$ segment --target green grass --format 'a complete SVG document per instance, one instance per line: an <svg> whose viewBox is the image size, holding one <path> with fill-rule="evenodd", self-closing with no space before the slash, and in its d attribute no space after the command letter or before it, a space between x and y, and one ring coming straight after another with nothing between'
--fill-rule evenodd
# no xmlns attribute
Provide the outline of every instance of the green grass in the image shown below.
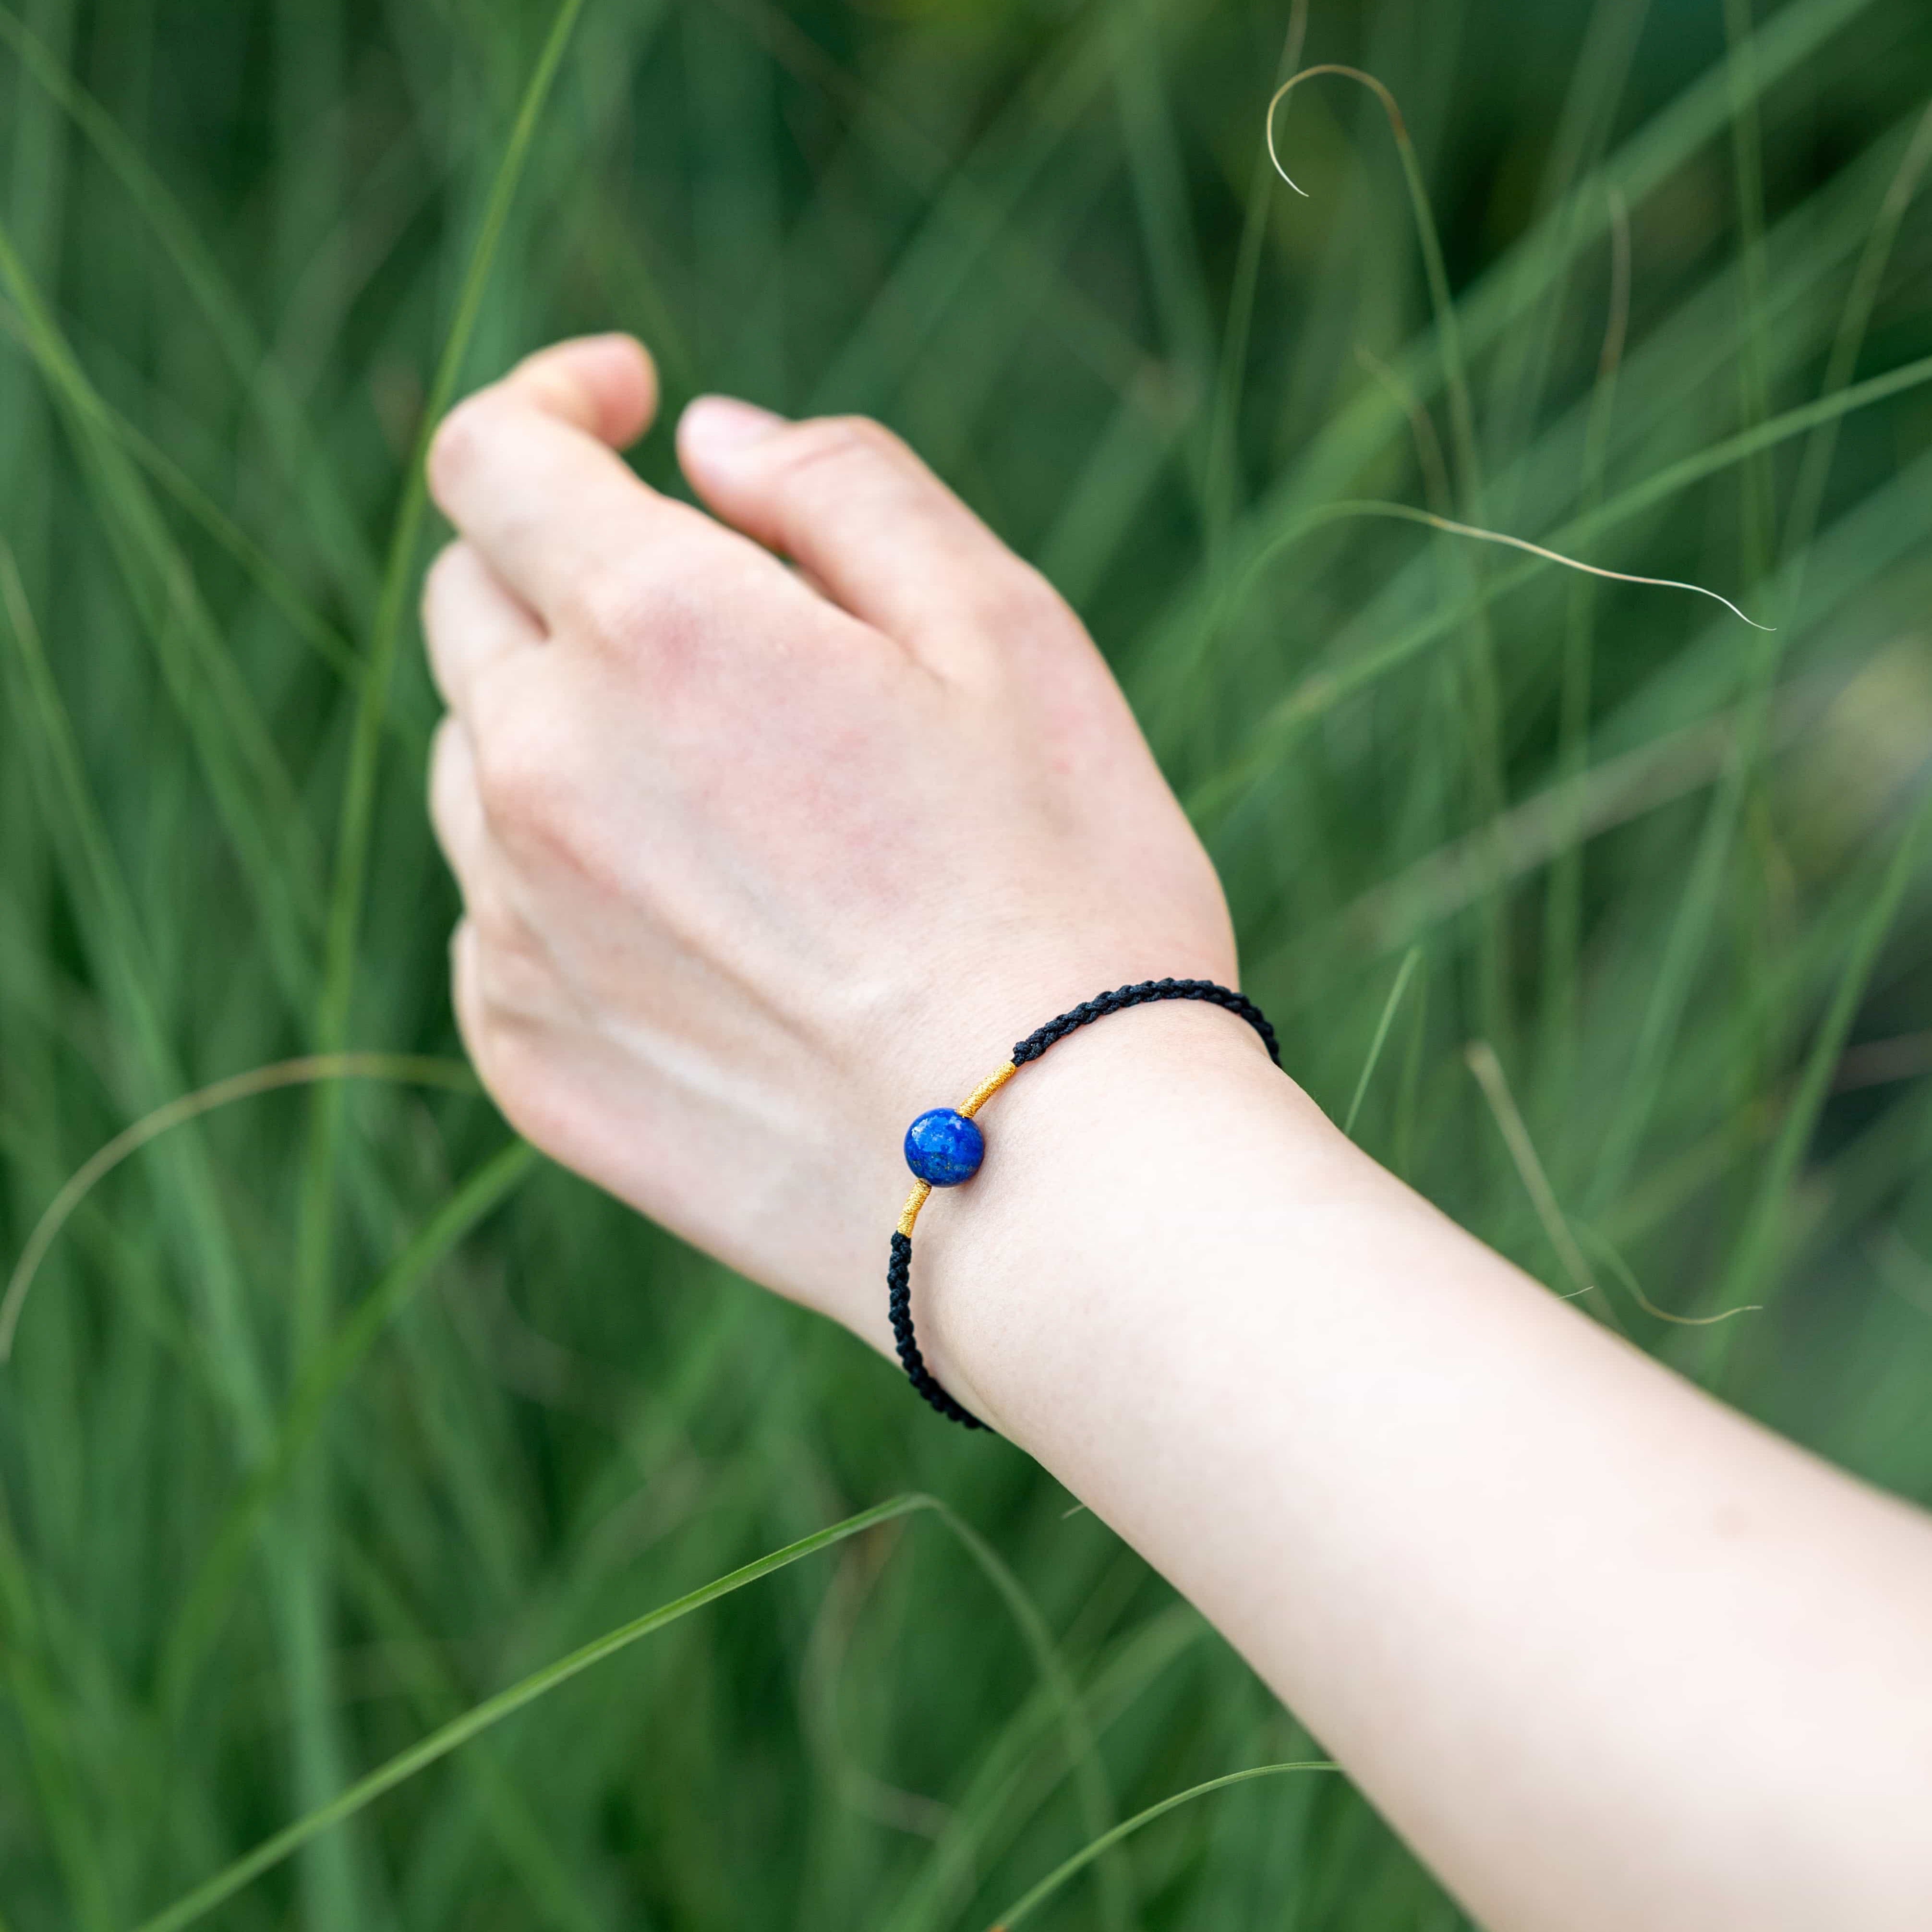
<svg viewBox="0 0 1932 1932"><path fill-rule="evenodd" d="M890 419L1088 618L1229 883L1250 984L1308 1088L1384 1160L1582 1307L1735 1402L1875 1479L1932 1502L1932 983L1924 759L1932 742L1930 21L1916 0L1331 0L1300 19L1245 0L586 0L574 4L12 0L0 28L0 1250L10 1269L68 1182L117 1135L197 1089L315 1054L356 1053L354 1080L266 1073L101 1172L40 1258L0 1386L0 1927L440 1928L981 1928L1061 1872L1028 1924L1444 1932L1463 1921L1339 1777L1233 1774L1318 1759L1320 1749L1162 1582L1010 1448L934 1427L888 1366L528 1155L454 1070L442 951L455 907L421 807L431 699L410 611L429 543L417 453L446 397L558 332L627 325L657 350L671 410L702 387ZM1774 632L1684 593L1594 580L1388 514L1387 506L1483 524L1621 571L1707 585ZM1262 113L1279 74L1332 62L1372 74L1400 112L1338 76L1298 86L1274 123L1298 200L1267 165ZM675 488L662 434L638 464Z"/></svg>

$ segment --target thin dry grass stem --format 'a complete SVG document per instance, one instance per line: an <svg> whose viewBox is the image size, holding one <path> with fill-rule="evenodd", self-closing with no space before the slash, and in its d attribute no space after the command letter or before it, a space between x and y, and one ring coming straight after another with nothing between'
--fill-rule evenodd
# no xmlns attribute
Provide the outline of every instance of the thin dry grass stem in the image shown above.
<svg viewBox="0 0 1932 1932"><path fill-rule="evenodd" d="M1282 179L1303 199L1310 198L1288 172L1281 160L1275 142L1274 128L1276 110L1290 92L1304 82L1320 76L1334 74L1352 79L1367 87L1377 95L1386 110L1399 142L1407 140L1406 124L1393 94L1381 80L1364 70L1344 64L1328 63L1312 66L1294 74L1278 88L1269 101L1264 116L1268 156Z"/></svg>
<svg viewBox="0 0 1932 1932"><path fill-rule="evenodd" d="M1252 580L1291 542L1328 522L1352 516L1376 516L1417 523L1444 532L1513 548L1542 560L1604 580L1648 586L1686 590L1716 602L1754 628L1768 632L1774 628L1758 623L1722 595L1696 583L1620 572L1586 562L1520 537L1456 521L1416 506L1368 500L1342 500L1324 506L1270 547L1249 572Z"/></svg>
<svg viewBox="0 0 1932 1932"><path fill-rule="evenodd" d="M1513 1096L1499 1060L1490 1042L1476 1040L1466 1046L1464 1056L1484 1092L1532 1204L1563 1268L1576 1286L1562 1298L1574 1299L1588 1293L1597 1286L1556 1198Z"/></svg>
<svg viewBox="0 0 1932 1932"><path fill-rule="evenodd" d="M1359 343L1354 351L1358 364L1378 382L1404 412L1409 423L1418 462L1432 510L1444 515L1453 505L1453 493L1443 447L1430 413L1396 372Z"/></svg>
<svg viewBox="0 0 1932 1932"><path fill-rule="evenodd" d="M1258 157L1244 222L1235 272L1220 344L1207 466L1217 519L1210 531L1218 548L1239 488L1235 463L1238 424L1267 227L1268 204L1264 171ZM1305 40L1310 0L1294 0L1276 72L1284 77L1294 73Z"/></svg>
<svg viewBox="0 0 1932 1932"><path fill-rule="evenodd" d="M1660 591L1694 591L1700 597L1708 597L1754 630L1774 630L1772 624L1763 624L1740 610L1730 598L1697 584L1684 584L1682 578L1647 578L1630 570L1609 570L1602 564L1586 564L1580 556L1567 556L1558 550L1550 550L1525 537L1512 537L1503 530L1480 530L1472 524L1457 524L1449 518L1400 502L1358 502L1336 506L1368 516L1395 516L1445 532L1453 537L1472 537L1480 543L1502 543L1529 556L1540 556L1546 564L1559 564L1568 570L1579 570L1589 578L1605 578L1613 584L1644 584Z"/></svg>
<svg viewBox="0 0 1932 1932"><path fill-rule="evenodd" d="M1642 1311L1654 1318L1672 1325L1690 1328L1712 1328L1747 1312L1762 1312L1762 1305L1754 1303L1738 1304L1704 1317L1688 1317L1670 1312L1653 1303L1643 1291L1635 1275L1618 1250L1598 1229L1579 1222L1576 1227L1600 1256L1608 1269Z"/></svg>
<svg viewBox="0 0 1932 1932"><path fill-rule="evenodd" d="M1327 63L1304 69L1282 83L1269 101L1264 118L1269 156L1277 172L1296 193L1308 198L1282 166L1274 140L1274 122L1276 108L1288 92L1306 80L1330 74L1349 78L1369 88L1384 109L1406 186L1425 272L1430 304L1441 348L1444 377L1449 400L1452 441L1466 514L1480 517L1484 488L1472 397L1462 347L1457 308L1450 288L1445 260L1420 161L1400 108L1390 90L1376 77L1352 66ZM1479 634L1480 652L1486 657L1490 644Z"/></svg>
<svg viewBox="0 0 1932 1932"><path fill-rule="evenodd" d="M1383 513L1402 514L1447 532L1511 548L1539 558L1598 578L1638 585L1687 590L1717 602L1753 628L1769 633L1776 628L1757 622L1720 593L1692 582L1620 572L1582 562L1516 536L1456 522L1425 511L1391 506Z"/></svg>
<svg viewBox="0 0 1932 1932"><path fill-rule="evenodd" d="M475 1076L464 1063L429 1057L365 1052L299 1057L235 1075L169 1102L130 1125L96 1151L65 1183L41 1215L15 1266L0 1305L0 1363L8 1362L23 1305L46 1254L82 1201L97 1184L130 1156L167 1130L231 1102L291 1086L331 1080L361 1078L445 1088L472 1095L479 1090Z"/></svg>

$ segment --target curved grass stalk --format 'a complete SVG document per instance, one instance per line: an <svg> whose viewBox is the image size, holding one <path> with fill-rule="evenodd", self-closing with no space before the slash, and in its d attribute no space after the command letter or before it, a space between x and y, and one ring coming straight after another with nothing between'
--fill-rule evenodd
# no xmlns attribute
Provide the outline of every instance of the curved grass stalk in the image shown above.
<svg viewBox="0 0 1932 1932"><path fill-rule="evenodd" d="M1249 751L1190 794L1184 802L1197 821L1224 809L1281 749L1281 742L1342 700L1406 662L1460 624L1466 612L1460 607L1434 612L1384 645L1348 664L1312 671L1276 703L1258 723ZM1932 357L1926 357L1774 418L1671 464L1552 533L1558 542L1579 542L1615 526L1671 494L1762 449L1803 434L1814 425L1932 382ZM1300 538L1355 506L1325 505L1274 537L1250 566L1250 575ZM1533 562L1486 581L1472 601L1491 602L1531 581L1538 566ZM1406 506L1376 505L1372 512L1414 518L1419 514Z"/></svg>
<svg viewBox="0 0 1932 1932"><path fill-rule="evenodd" d="M1446 461L1432 418L1420 400L1394 370L1359 344L1354 351L1357 362L1401 407L1409 424L1414 452L1430 508L1446 518L1454 506Z"/></svg>
<svg viewBox="0 0 1932 1932"><path fill-rule="evenodd" d="M236 1101L287 1087L332 1079L368 1079L445 1088L472 1095L481 1091L473 1072L462 1062L434 1058L365 1052L303 1057L258 1067L211 1084L158 1108L102 1145L64 1184L38 1221L0 1298L0 1364L9 1360L22 1308L46 1253L85 1197L106 1175L141 1148L174 1126Z"/></svg>
<svg viewBox="0 0 1932 1932"><path fill-rule="evenodd" d="M1657 1319L1676 1326L1696 1328L1718 1326L1741 1314L1762 1311L1762 1304L1742 1304L1706 1316L1690 1317L1674 1313L1651 1301L1621 1253L1600 1231L1580 1220L1573 1225L1577 1234L1597 1252L1606 1268L1644 1312Z"/></svg>
<svg viewBox="0 0 1932 1932"><path fill-rule="evenodd" d="M514 1777L500 1744L488 1740L452 1761L448 1803L461 1805L478 1820L479 1834L524 1894L521 1932L615 1932L613 1922L592 1899L590 1875L560 1846L554 1813L545 1812L543 1788ZM384 1640L410 1647L412 1680L403 1691L413 1726L426 1732L462 1713L470 1698L455 1664L440 1650L432 1624L384 1571L367 1548L352 1540L344 1544L338 1559L344 1596L352 1599L358 1616ZM442 1923L442 1916L406 1892L395 1921L404 1927Z"/></svg>
<svg viewBox="0 0 1932 1932"><path fill-rule="evenodd" d="M1472 401L1455 304L1450 292L1440 241L1418 157L1398 104L1384 82L1361 69L1328 62L1304 69L1280 85L1268 104L1265 117L1268 152L1276 172L1297 194L1309 198L1282 165L1274 138L1276 111L1289 93L1309 80L1330 74L1350 78L1370 89L1377 98L1388 116L1409 193L1450 400L1452 436L1465 510L1478 514L1483 487Z"/></svg>
<svg viewBox="0 0 1932 1932"><path fill-rule="evenodd" d="M1258 156L1249 190L1228 308L1220 352L1206 462L1210 512L1208 537L1210 554L1218 566L1238 490L1238 432L1244 373L1251 334L1269 204L1264 190L1268 166L1273 160L1271 116L1262 156ZM1277 72L1285 77L1292 76L1305 41L1310 0L1294 0Z"/></svg>
<svg viewBox="0 0 1932 1932"><path fill-rule="evenodd" d="M1481 1088L1521 1180L1559 1262L1575 1285L1572 1291L1558 1298L1575 1299L1588 1293L1596 1286L1561 1208L1512 1093L1498 1058L1489 1041L1472 1041L1465 1049L1465 1060Z"/></svg>
<svg viewBox="0 0 1932 1932"><path fill-rule="evenodd" d="M1357 500L1330 506L1320 515L1322 523L1346 515L1380 516L1420 524L1448 534L1511 548L1540 560L1604 580L1642 586L1687 590L1714 600L1755 630L1768 632L1775 628L1752 620L1734 603L1714 590L1690 582L1621 572L1592 565L1513 535L1467 525L1411 506ZM1318 525L1311 522L1292 534L1298 536Z"/></svg>
<svg viewBox="0 0 1932 1932"><path fill-rule="evenodd" d="M1461 605L1438 611L1358 664L1336 670L1317 670L1284 696L1264 718L1257 736L1264 739L1290 728L1298 728L1348 694L1395 668L1502 596L1528 581L1534 570L1527 567L1479 586ZM1505 546L1590 576L1643 586L1684 590L1712 599L1755 629L1766 630L1719 593L1695 584L1613 571L1515 536L1452 521L1414 506L1362 499L1330 503L1310 512L1276 536L1252 563L1238 596L1244 598L1253 580L1286 548L1330 524L1354 517L1377 517L1412 522L1454 535ZM1232 794L1250 779L1267 754L1258 745L1187 801L1190 813L1202 814ZM1574 521L1563 534L1582 536L1641 507L1650 500L1646 485L1639 485L1604 508ZM1932 358L1927 359L1926 378L1932 380Z"/></svg>
<svg viewBox="0 0 1932 1932"><path fill-rule="evenodd" d="M361 1812L378 1798L568 1680L701 1607L872 1527L916 1512L944 1508L934 1497L914 1493L902 1495L797 1540L608 1631L484 1700L350 1786L332 1800L286 1826L160 1912L142 1922L136 1932L180 1932L318 1835Z"/></svg>
<svg viewBox="0 0 1932 1932"><path fill-rule="evenodd" d="M1169 1811L1214 1792L1262 1778L1300 1772L1339 1772L1341 1767L1330 1760L1304 1760L1256 1766L1215 1778L1168 1796L1124 1822L1078 1852L1037 1883L1002 1913L992 1932L1007 1932L1093 1859Z"/></svg>
<svg viewBox="0 0 1932 1932"><path fill-rule="evenodd" d="M1091 1726L1045 1622L1011 1570L978 1533L952 1510L943 1504L936 1506L940 1519L964 1547L1001 1596L1022 1631L1046 1690L1058 1708L1086 1828L1103 1847L1109 1842L1114 1808ZM1124 1871L1110 1858L1100 1867L1100 1905L1104 1922L1112 1927L1125 1927L1130 1917L1130 1900Z"/></svg>
<svg viewBox="0 0 1932 1932"><path fill-rule="evenodd" d="M0 536L0 602L16 643L27 689L22 716L33 718L39 729L29 736L29 774L61 853L63 872L80 913L90 960L100 976L110 1012L132 1044L148 1094L166 1094L185 1084L155 998L156 970L130 890L86 776L72 718L61 695L12 551ZM188 1279L197 1286L218 1380L242 1454L252 1454L268 1436L268 1398L242 1312L243 1292L234 1244L206 1157L196 1136L187 1136L169 1149L185 1237L180 1256Z"/></svg>
<svg viewBox="0 0 1932 1932"><path fill-rule="evenodd" d="M575 1675L694 1610L863 1530L916 1513L934 1514L982 1568L1012 1612L1040 1669L1042 1696L1059 1709L1076 1778L1101 1778L1096 1740L1042 1619L1002 1558L944 1502L916 1493L897 1498L759 1559L586 1644L478 1706L351 1786L336 1798L280 1832L140 1928L140 1932L177 1932L330 1827L344 1822L383 1793ZM243 1498L217 1547L231 1568L275 1480L285 1475L341 1378L337 1374L310 1382L298 1394L273 1463ZM329 1360L349 1366L393 1312L397 1296L378 1287L342 1336ZM480 1195L494 1178L494 1198L529 1166L534 1151L518 1144L498 1156L465 1188L458 1199ZM435 1244L433 1223L385 1280L420 1278L424 1263L411 1262ZM178 1692L194 1659L182 1654L163 1668L164 1682ZM1101 1832L1080 1862L1082 1866L1105 1853L1123 1833L1117 1826ZM1100 1802L1111 1809L1102 1780L1097 1790ZM452 1218L458 1202L452 1201L438 1223Z"/></svg>
<svg viewBox="0 0 1932 1932"><path fill-rule="evenodd" d="M1009 1849L1024 1823L1039 1816L1064 1773L1030 1774L1035 1748L1052 1722L1051 1693L1044 1684L1010 1718L988 1748L941 1834L908 1888L881 1922L878 1932L926 1932L951 1922L974 1889L975 1874ZM1182 1654L1206 1636L1210 1628L1190 1605L1178 1602L1117 1644L1089 1678L1083 1701L1099 1731L1111 1727Z"/></svg>
<svg viewBox="0 0 1932 1932"><path fill-rule="evenodd" d="M1472 525L1484 524L1485 490L1462 329L1418 157L1394 94L1378 78L1359 68L1326 63L1304 70L1282 84L1269 103L1266 118L1270 158L1292 190L1304 194L1282 166L1274 142L1276 110L1295 87L1317 76L1333 74L1354 80L1373 92L1386 113L1400 161L1424 260L1429 298L1449 402L1450 438L1462 516ZM1492 820L1501 814L1508 792L1503 748L1503 698L1488 603L1478 593L1465 600L1467 644L1462 669L1470 723L1463 757L1482 819ZM1509 1030L1509 980L1501 882L1494 879L1480 896L1478 974L1479 1002L1489 1029L1501 1038ZM1472 592L1480 593L1481 572L1472 560L1463 559Z"/></svg>
<svg viewBox="0 0 1932 1932"><path fill-rule="evenodd" d="M1459 343L1466 347L1490 347L1613 225L1612 190L1627 207L1640 205L1726 127L1736 110L1738 86L1760 92L1786 77L1874 4L1874 0L1795 0L1755 32L1748 73L1739 80L1723 66L1706 74L1586 174L1464 294L1458 315ZM1318 431L1295 466L1233 533L1218 571L1182 592L1138 646L1178 689L1199 671L1202 658L1221 628L1228 582L1273 546L1298 506L1342 492L1384 442L1402 405L1364 390ZM1448 376L1447 349L1425 337L1396 359L1405 388L1426 399Z"/></svg>
<svg viewBox="0 0 1932 1932"><path fill-rule="evenodd" d="M159 1675L162 1707L178 1711L218 1628L221 1605L239 1572L250 1538L314 1438L334 1394L430 1270L466 1232L502 1201L536 1162L535 1150L516 1142L484 1165L416 1237L356 1311L296 1391L274 1449L252 1478L218 1533L166 1646ZM937 1498L914 1496L840 1526L844 1533L915 1510L932 1510L981 1568L1011 1612L1035 1663L1045 1706L1055 1713L1066 1740L1068 1767L1079 1786L1090 1830L1104 1832L1112 1809L1091 1724L1044 1621L1008 1565L958 1513ZM313 1814L249 1855L267 1862L254 1864L218 1894L202 1887L197 1913L404 1777L444 1754L430 1748L458 1727L446 1726L411 1753L350 1788L319 1823ZM524 1702L574 1672L558 1665L491 1702L498 1717L520 1706L502 1701L536 1683ZM783 1564L770 1558L721 1580L731 1588ZM726 1591L715 1585L666 1608L679 1614ZM838 1538L824 1532L778 1555L788 1561ZM596 1657L577 1652L563 1661L579 1669L622 1645L604 1639ZM1110 1887L1116 1909L1126 1911L1125 1887L1118 1874ZM475 1724L443 1747L452 1749L483 1726ZM142 1930L189 1922L163 1917ZM635 1624L624 1628L637 1636L649 1633Z"/></svg>
<svg viewBox="0 0 1932 1932"><path fill-rule="evenodd" d="M1736 91L1728 68L1708 72L1631 136L1609 159L1592 170L1465 293L1457 322L1460 344L1479 347L1490 345L1565 272L1581 250L1594 245L1610 226L1608 190L1613 187L1634 207L1668 181L1727 124L1736 107ZM1312 440L1295 470L1253 513L1240 547L1256 556L1274 542L1274 526L1292 503L1340 489L1380 446L1394 419L1390 399L1364 392L1337 413ZM1874 0L1794 0L1754 32L1749 73L1741 84L1761 93L1790 75L1874 4ZM1155 632L1154 646L1162 663L1173 669L1172 653L1160 647L1176 633L1194 650L1217 628L1218 586L1182 598ZM1433 380L1447 376L1447 347L1423 340L1400 359L1407 382L1425 398Z"/></svg>

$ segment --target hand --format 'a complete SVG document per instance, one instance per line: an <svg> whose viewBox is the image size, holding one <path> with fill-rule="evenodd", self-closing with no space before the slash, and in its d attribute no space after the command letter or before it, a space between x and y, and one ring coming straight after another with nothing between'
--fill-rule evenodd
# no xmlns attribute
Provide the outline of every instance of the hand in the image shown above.
<svg viewBox="0 0 1932 1932"><path fill-rule="evenodd" d="M1220 884L1100 655L1069 608L883 428L860 420L796 423L723 398L694 403L679 426L682 466L715 518L648 489L614 453L646 429L656 401L651 362L630 338L604 336L547 350L452 411L430 454L431 492L460 533L429 572L423 616L435 678L449 709L434 749L431 811L466 908L452 943L456 1016L478 1073L511 1122L543 1150L747 1274L887 1345L882 1282L886 1239L910 1184L898 1145L914 1113L958 1101L1040 1022L1106 988L1150 976L1235 979L1234 944Z"/></svg>

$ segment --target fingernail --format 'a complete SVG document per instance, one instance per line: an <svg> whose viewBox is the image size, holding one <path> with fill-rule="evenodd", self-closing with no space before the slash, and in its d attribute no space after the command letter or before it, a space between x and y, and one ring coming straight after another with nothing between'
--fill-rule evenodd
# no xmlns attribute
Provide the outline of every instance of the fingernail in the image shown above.
<svg viewBox="0 0 1932 1932"><path fill-rule="evenodd" d="M688 406L680 422L680 441L703 456L728 458L741 449L761 440L784 425L785 418L775 412L736 398L712 394L698 398Z"/></svg>

